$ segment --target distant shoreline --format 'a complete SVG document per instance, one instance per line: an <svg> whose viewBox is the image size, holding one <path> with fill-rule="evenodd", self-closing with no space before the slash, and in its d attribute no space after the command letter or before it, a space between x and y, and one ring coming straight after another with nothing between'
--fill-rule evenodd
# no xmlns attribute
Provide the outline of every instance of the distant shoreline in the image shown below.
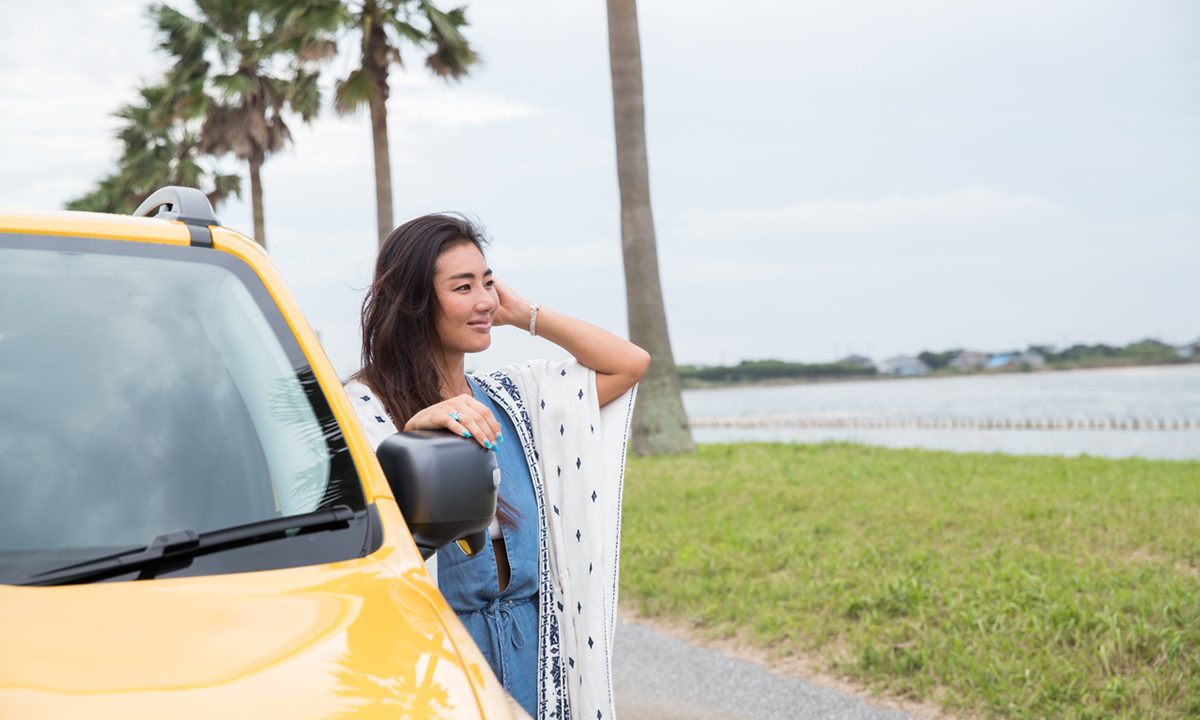
<svg viewBox="0 0 1200 720"><path fill-rule="evenodd" d="M1035 369L1010 369L967 371L941 369L917 375L891 375L887 374L827 376L784 378L774 378L759 380L713 381L681 378L681 387L685 390L762 387L857 382L1000 376L1019 374L1031 374L1131 368L1155 368L1200 365L1200 361L1189 360L1177 362L1144 362L1140 361L1124 362L1117 361L1098 364L1075 364L1067 363Z"/></svg>

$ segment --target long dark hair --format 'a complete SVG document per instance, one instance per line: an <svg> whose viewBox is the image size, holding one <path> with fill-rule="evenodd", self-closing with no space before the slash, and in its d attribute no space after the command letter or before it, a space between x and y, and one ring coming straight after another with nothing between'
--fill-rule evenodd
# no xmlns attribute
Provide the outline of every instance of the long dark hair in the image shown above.
<svg viewBox="0 0 1200 720"><path fill-rule="evenodd" d="M372 283L362 305L362 368L351 377L369 386L380 400L398 428L402 428L418 411L442 401L442 346L435 326L439 307L434 286L435 264L441 253L461 244L472 244L482 253L487 242L481 229L459 214L429 214L406 222L391 232L381 246ZM512 526L516 511L501 500L497 513L502 523Z"/></svg>
<svg viewBox="0 0 1200 720"><path fill-rule="evenodd" d="M401 427L420 410L441 401L441 343L435 327L439 308L434 287L434 271L437 258L447 250L464 243L473 244L482 253L486 242L481 231L464 217L448 214L430 214L408 221L391 232L385 240L378 254L374 277L362 307L362 367L353 377L372 388L396 424Z"/></svg>

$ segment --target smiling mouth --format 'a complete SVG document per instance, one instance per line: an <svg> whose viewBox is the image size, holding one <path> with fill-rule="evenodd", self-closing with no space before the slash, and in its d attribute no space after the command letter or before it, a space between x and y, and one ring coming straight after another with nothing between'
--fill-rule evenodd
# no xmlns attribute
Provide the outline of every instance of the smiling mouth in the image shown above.
<svg viewBox="0 0 1200 720"><path fill-rule="evenodd" d="M467 323L469 328L482 332L489 331L492 325L491 320L480 320Z"/></svg>

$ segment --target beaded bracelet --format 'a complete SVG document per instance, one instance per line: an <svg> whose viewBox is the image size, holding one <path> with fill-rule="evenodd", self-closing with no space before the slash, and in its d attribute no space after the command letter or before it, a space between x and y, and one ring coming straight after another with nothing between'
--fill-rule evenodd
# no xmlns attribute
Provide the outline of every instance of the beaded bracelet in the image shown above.
<svg viewBox="0 0 1200 720"><path fill-rule="evenodd" d="M540 304L532 303L529 315L529 332L532 337L537 335L536 329L538 310L541 308Z"/></svg>

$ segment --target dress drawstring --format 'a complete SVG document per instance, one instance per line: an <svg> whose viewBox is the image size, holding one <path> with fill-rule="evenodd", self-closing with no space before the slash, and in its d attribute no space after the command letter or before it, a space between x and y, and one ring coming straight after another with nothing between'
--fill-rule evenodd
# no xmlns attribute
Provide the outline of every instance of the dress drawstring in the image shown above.
<svg viewBox="0 0 1200 720"><path fill-rule="evenodd" d="M504 638L506 634L510 639L512 647L518 650L524 647L526 640L520 623L516 621L513 612L515 603L510 599L495 598L484 608L478 611L486 618L491 637L491 644L496 656L496 669L499 671L508 667L508 661ZM507 688L507 679L503 676L505 672L497 672L502 684ZM522 604L529 601L517 601Z"/></svg>
<svg viewBox="0 0 1200 720"><path fill-rule="evenodd" d="M520 628L520 624L516 622L512 614L513 601L505 599L495 598L480 612L502 630L501 635L506 634L510 635L513 648L520 649L525 645L525 638ZM503 645L497 637L497 646ZM503 652L502 647L497 648Z"/></svg>

